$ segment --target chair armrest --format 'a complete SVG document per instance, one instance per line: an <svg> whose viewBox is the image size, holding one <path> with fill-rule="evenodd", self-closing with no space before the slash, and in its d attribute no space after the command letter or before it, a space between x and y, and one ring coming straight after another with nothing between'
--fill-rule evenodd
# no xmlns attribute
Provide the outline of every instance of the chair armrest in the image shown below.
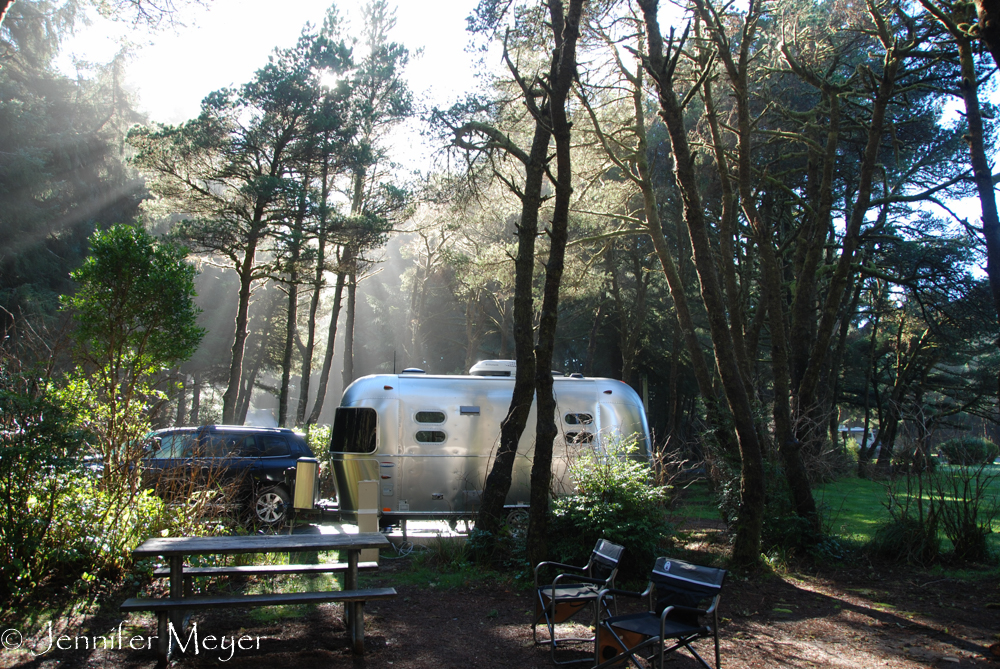
<svg viewBox="0 0 1000 669"><path fill-rule="evenodd" d="M556 585L564 578L562 577L572 578L574 583L577 582L588 583L600 585L604 584L608 581L605 579L599 579L587 576L583 576L574 574L567 574L563 573L556 576L551 585ZM540 587L546 587L545 585Z"/></svg>
<svg viewBox="0 0 1000 669"><path fill-rule="evenodd" d="M714 611L717 601L714 601L712 605L707 609L701 609L693 607L689 607L680 605L667 606L660 616L661 620L660 626L661 638L663 638L665 622L669 614L673 612L686 612L701 615L709 615Z"/></svg>
<svg viewBox="0 0 1000 669"><path fill-rule="evenodd" d="M539 588L539 582L538 580L540 569L545 566L556 567L564 569L568 569L580 572L584 572L586 568L582 567L549 561L545 561L537 564L534 570L535 586Z"/></svg>
<svg viewBox="0 0 1000 669"><path fill-rule="evenodd" d="M640 599L648 595L646 592L639 593L639 592L625 590L613 588L607 588L600 591L598 595L598 602L602 605L605 598L609 596L621 596Z"/></svg>
<svg viewBox="0 0 1000 669"><path fill-rule="evenodd" d="M661 615L661 619L665 619L670 612L675 611L694 613L701 615L712 615L716 610L721 598L721 594L718 594L712 598L711 603L708 607L704 609L679 605L675 605L667 606Z"/></svg>

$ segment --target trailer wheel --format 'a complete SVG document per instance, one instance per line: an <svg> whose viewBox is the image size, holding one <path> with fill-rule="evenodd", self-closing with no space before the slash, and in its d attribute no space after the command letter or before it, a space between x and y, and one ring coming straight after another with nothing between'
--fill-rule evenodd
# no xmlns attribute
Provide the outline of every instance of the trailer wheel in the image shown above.
<svg viewBox="0 0 1000 669"><path fill-rule="evenodd" d="M521 508L514 508L508 512L505 524L506 529L510 536L520 539L526 537L528 528L529 516L527 509Z"/></svg>

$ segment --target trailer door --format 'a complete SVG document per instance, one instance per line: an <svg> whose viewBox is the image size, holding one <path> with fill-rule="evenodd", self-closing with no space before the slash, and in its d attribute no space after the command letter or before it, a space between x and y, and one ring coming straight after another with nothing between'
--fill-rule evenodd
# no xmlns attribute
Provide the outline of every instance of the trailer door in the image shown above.
<svg viewBox="0 0 1000 669"><path fill-rule="evenodd" d="M368 407L340 407L336 410L331 439L331 460L337 486L339 506L342 513L355 513L359 510L358 485L359 481L380 481L379 464L375 455L378 445L378 428L379 422L376 410Z"/></svg>

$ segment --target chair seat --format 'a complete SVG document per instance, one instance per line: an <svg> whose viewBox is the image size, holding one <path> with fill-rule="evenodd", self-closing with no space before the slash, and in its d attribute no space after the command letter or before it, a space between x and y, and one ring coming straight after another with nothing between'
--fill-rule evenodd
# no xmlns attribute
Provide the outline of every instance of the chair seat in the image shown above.
<svg viewBox="0 0 1000 669"><path fill-rule="evenodd" d="M648 637L655 637L660 635L660 617L650 613L639 613L608 618L603 623L618 630L624 630ZM694 635L705 634L706 627L693 626L667 619L664 626L664 638L682 638Z"/></svg>
<svg viewBox="0 0 1000 669"><path fill-rule="evenodd" d="M584 601L596 599L600 591L600 587L594 584L560 584L554 587L548 586L544 586L538 589L539 594L546 600L549 601L554 598L556 601L575 600Z"/></svg>

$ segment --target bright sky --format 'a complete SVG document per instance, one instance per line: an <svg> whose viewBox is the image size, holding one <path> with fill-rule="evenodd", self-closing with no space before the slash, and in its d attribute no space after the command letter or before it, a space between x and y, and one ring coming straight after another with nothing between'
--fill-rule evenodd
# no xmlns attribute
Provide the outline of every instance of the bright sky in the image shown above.
<svg viewBox="0 0 1000 669"><path fill-rule="evenodd" d="M133 31L127 38L138 44L127 72L128 81L139 93L139 106L154 122L177 123L197 116L202 98L216 89L247 82L255 70L264 65L273 48L292 46L306 23L321 24L330 0L287 0L277 12L273 0L205 0L205 6L185 5L179 18L186 26L153 34ZM397 0L395 38L412 52L407 75L418 104L445 106L476 87L474 56L465 51L468 40L466 21L479 0ZM73 57L106 63L120 47L115 37L124 31L121 23L97 21L91 26L80 26L75 36L64 44L61 66L71 74ZM394 157L411 169L427 169L430 148L419 135L419 124L415 122L393 136ZM341 13L357 30L361 27L360 0L339 3ZM978 201L973 198L953 204L962 215L978 221ZM499 54L488 64L498 66Z"/></svg>
<svg viewBox="0 0 1000 669"><path fill-rule="evenodd" d="M154 122L177 123L198 115L201 99L216 89L249 81L254 71L266 64L268 54L276 47L292 47L307 21L320 26L331 0L289 0L280 4L269 0L206 0L206 6L186 5L179 19L187 26L151 34L133 32L127 38L144 46L137 48L127 72L127 81L139 91L139 106ZM466 22L478 0L397 0L397 24L392 38L409 48L412 58L406 74L418 103L447 105L475 86L473 56L464 50L468 41ZM93 25L79 27L75 36L64 45L61 67L71 73L73 56L86 60L104 62L110 59L119 47L114 35L122 33L122 25L98 20ZM343 17L349 20L353 33L361 28L360 2L338 4ZM408 153L419 151L419 139L415 132L407 133L411 148L397 147Z"/></svg>

